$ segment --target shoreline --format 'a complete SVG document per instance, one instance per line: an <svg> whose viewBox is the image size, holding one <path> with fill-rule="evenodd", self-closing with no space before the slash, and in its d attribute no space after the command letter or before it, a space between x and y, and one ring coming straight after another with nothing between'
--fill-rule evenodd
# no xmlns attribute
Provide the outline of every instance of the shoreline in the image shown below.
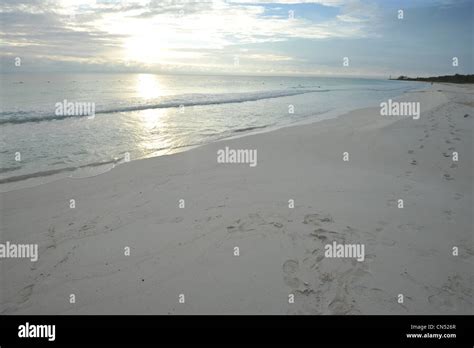
<svg viewBox="0 0 474 348"><path fill-rule="evenodd" d="M382 117L378 107L359 109L329 120L222 140L169 156L163 156L128 162L101 175L73 180L67 178L29 188L0 193L2 208L1 241L39 244L39 259L35 263L22 259L1 259L3 285L0 297L0 314L468 314L472 313L473 248L472 243L472 124L474 116L473 89L465 86L435 85L430 90L403 94L400 100L418 100L421 105L421 118L417 120L398 117ZM258 164L218 164L216 152L226 146L235 149L258 149ZM366 246L363 262L348 258L324 258L324 245L355 243ZM447 154L459 151L461 161L453 163ZM452 246L459 246L459 256L452 256ZM180 293L187 295L185 304L178 302ZM404 199L404 209L397 208L397 201ZM343 161L343 152L349 152L350 161ZM405 295L403 304L396 301L399 294ZM295 303L288 303L289 294L294 294ZM70 294L75 294L76 303L69 302ZM179 206L181 198L186 202L183 208Z"/></svg>
<svg viewBox="0 0 474 348"><path fill-rule="evenodd" d="M119 158L112 160L107 160L101 163L91 164L87 164L76 167L61 168L0 179L0 193L25 189L54 182L65 179L80 179L97 176L105 174L119 166L126 163L123 158ZM149 155L131 160L137 161L173 155L183 152L190 151L197 148L222 141L237 139L243 137L267 133L290 127L309 125L343 117L349 113L369 108L377 107L374 105L361 108L344 108L331 110L312 116L308 119L277 125L268 125L259 130L253 130L248 133L238 134L232 135L216 140L207 143L195 145L185 145L180 147L158 150ZM435 86L425 83L422 87L406 91L392 99L397 100L401 99L408 93L414 93L429 90ZM84 169L84 168L89 169L89 174ZM15 179L19 177L23 179ZM42 173L49 173L45 175ZM154 154L161 153L158 155Z"/></svg>

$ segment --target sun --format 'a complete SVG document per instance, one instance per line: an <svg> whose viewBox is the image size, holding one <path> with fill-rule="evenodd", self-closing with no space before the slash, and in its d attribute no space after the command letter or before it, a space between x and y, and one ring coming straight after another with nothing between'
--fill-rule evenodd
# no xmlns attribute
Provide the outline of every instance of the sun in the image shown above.
<svg viewBox="0 0 474 348"><path fill-rule="evenodd" d="M126 39L123 46L124 50L124 57L126 61L137 62L147 64L159 64L169 55L165 45L166 43L159 39L156 35L148 34L140 34L142 35L132 36Z"/></svg>

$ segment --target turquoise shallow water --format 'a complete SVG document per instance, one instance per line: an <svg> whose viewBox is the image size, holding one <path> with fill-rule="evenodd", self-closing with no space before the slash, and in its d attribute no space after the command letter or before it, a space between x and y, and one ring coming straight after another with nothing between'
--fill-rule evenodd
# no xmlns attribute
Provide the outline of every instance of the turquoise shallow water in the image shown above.
<svg viewBox="0 0 474 348"><path fill-rule="evenodd" d="M70 175L79 171L93 171L97 168L110 167L129 156L131 160L170 153L225 138L284 126L301 122L317 121L325 115L373 105L411 90L424 87L421 83L364 79L308 77L181 76L142 74L2 74L0 82L0 183L7 183L60 174ZM94 103L95 117L76 113L58 113L57 103Z"/></svg>

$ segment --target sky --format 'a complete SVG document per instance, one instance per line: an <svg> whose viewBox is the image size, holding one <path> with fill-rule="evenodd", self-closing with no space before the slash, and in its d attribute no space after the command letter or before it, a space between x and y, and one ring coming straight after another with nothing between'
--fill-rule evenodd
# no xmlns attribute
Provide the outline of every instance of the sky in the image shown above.
<svg viewBox="0 0 474 348"><path fill-rule="evenodd" d="M293 75L364 76L384 77L401 75L424 76L473 73L474 27L474 0L315 0L311 1L191 0L28 0L2 0L0 4L0 68L4 73L19 70L37 72L140 72L194 74ZM15 65L21 58L21 66Z"/></svg>

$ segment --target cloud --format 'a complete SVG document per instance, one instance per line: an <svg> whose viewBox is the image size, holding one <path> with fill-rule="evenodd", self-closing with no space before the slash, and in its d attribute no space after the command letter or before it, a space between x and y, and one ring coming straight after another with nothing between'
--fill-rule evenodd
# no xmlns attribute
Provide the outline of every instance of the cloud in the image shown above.
<svg viewBox="0 0 474 348"><path fill-rule="evenodd" d="M378 7L358 0L278 1L216 0L212 1L174 0L151 1L147 0L33 0L27 1L3 0L0 9L2 55L9 57L21 56L36 64L39 70L44 66L52 67L51 61L64 62L69 68L76 62L81 70L88 64L95 66L107 63L108 67L115 66L117 70L127 69L131 66L148 68L170 66L188 66L193 69L200 64L207 66L211 61L220 69L230 66L234 55L241 54L241 47L251 47L252 52L245 55L245 60L249 66L254 63L263 69L266 60L273 64L293 62L299 62L289 53L273 52L262 47L268 44L294 40L323 40L343 38L364 38L375 35L372 30L378 20ZM297 11L295 18L268 16L268 4L280 6L289 5L315 5L315 11L328 7L340 9L337 16L327 16L317 21L298 16Z"/></svg>

